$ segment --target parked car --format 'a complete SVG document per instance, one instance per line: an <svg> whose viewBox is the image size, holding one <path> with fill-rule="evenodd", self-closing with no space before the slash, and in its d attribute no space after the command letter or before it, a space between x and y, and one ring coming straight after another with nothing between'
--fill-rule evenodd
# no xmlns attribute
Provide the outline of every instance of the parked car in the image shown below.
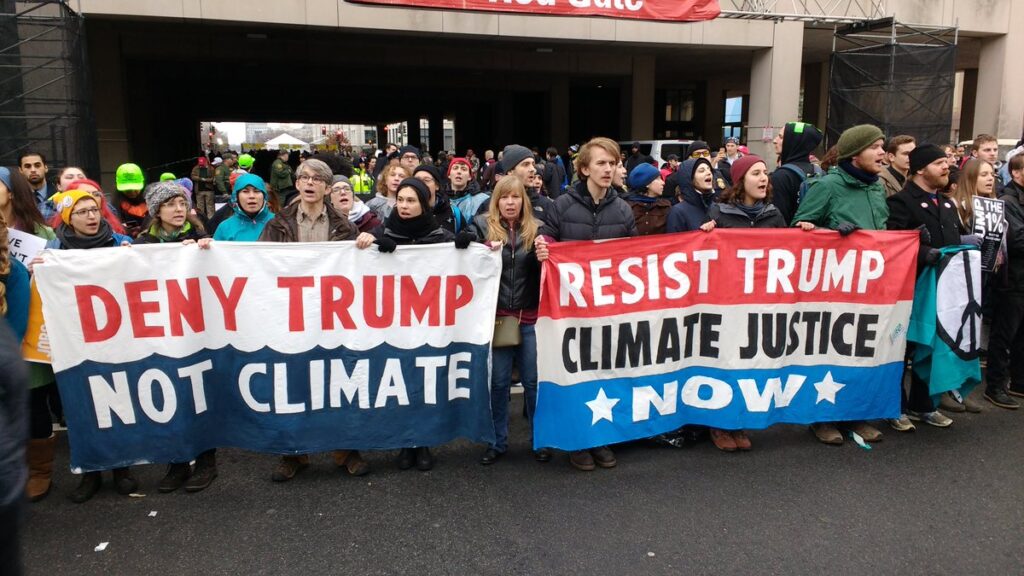
<svg viewBox="0 0 1024 576"><path fill-rule="evenodd" d="M639 140L641 154L650 155L657 163L659 167L666 162L669 155L673 154L677 155L680 161L686 160L686 151L692 140ZM618 143L621 149L629 156L634 141L620 141Z"/></svg>

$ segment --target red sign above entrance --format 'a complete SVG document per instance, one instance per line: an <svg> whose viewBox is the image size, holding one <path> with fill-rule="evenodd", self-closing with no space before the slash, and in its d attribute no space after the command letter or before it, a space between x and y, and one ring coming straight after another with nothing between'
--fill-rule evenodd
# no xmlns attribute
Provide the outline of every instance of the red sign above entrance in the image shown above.
<svg viewBox="0 0 1024 576"><path fill-rule="evenodd" d="M356 3L457 10L510 12L533 15L588 16L646 20L673 21L701 21L715 19L720 13L719 0L347 0Z"/></svg>

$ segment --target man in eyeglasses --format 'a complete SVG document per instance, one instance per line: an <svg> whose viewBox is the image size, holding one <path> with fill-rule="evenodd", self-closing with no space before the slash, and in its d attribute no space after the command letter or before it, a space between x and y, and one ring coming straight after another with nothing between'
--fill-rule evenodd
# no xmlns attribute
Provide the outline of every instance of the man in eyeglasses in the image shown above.
<svg viewBox="0 0 1024 576"><path fill-rule="evenodd" d="M333 180L333 175L328 165L320 160L311 157L299 165L295 175L295 186L298 192L298 200L285 208L266 224L259 240L267 242L314 242L354 240L359 232L355 225L334 209L330 202L325 200ZM309 455L287 455L282 457L272 476L273 482L286 482L309 465ZM336 465L345 467L350 476L361 476L367 474L371 469L356 450L335 450L332 454Z"/></svg>
<svg viewBox="0 0 1024 576"><path fill-rule="evenodd" d="M421 163L421 153L419 149L411 145L407 145L399 148L399 164L407 170L411 174Z"/></svg>

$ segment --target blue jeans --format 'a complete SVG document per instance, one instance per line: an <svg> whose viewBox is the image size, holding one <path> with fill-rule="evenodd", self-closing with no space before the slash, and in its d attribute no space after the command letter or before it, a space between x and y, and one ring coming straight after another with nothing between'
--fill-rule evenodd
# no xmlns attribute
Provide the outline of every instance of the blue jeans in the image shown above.
<svg viewBox="0 0 1024 576"><path fill-rule="evenodd" d="M532 424L537 398L537 355L535 325L521 325L522 341L520 345L492 349L491 409L496 441L491 447L502 454L508 450L508 409L510 398L511 376L514 362L518 365L520 378L524 389L527 415Z"/></svg>

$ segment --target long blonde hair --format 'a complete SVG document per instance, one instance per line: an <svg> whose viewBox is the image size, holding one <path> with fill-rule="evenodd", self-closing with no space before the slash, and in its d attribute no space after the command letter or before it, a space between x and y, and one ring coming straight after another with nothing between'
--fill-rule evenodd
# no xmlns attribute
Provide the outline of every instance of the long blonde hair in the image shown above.
<svg viewBox="0 0 1024 576"><path fill-rule="evenodd" d="M8 229L6 221L1 213L0 215L0 277L7 277L11 272L11 268L10 255L8 241ZM0 282L0 316L6 316L8 311L8 305L6 297L6 282Z"/></svg>
<svg viewBox="0 0 1024 576"><path fill-rule="evenodd" d="M403 172L403 179L408 178L413 176L408 169L403 166L395 164L389 164L384 167L380 173L375 187L377 193L384 197L392 197L391 193L388 191L386 182L392 172L396 170Z"/></svg>
<svg viewBox="0 0 1024 576"><path fill-rule="evenodd" d="M973 196L980 194L977 189L977 183L980 172L983 165L988 165L995 175L995 168L989 162L979 159L971 159L965 163L959 174L956 188L950 198L954 201L959 212L962 222L966 228L972 226L973 220Z"/></svg>
<svg viewBox="0 0 1024 576"><path fill-rule="evenodd" d="M509 242L508 233L503 225L499 205L500 200L504 197L514 194L523 199L519 216L521 241L528 251L532 250L539 226L537 219L533 217L532 206L523 184L516 176L508 175L500 179L491 194L487 219L487 240L494 242Z"/></svg>

